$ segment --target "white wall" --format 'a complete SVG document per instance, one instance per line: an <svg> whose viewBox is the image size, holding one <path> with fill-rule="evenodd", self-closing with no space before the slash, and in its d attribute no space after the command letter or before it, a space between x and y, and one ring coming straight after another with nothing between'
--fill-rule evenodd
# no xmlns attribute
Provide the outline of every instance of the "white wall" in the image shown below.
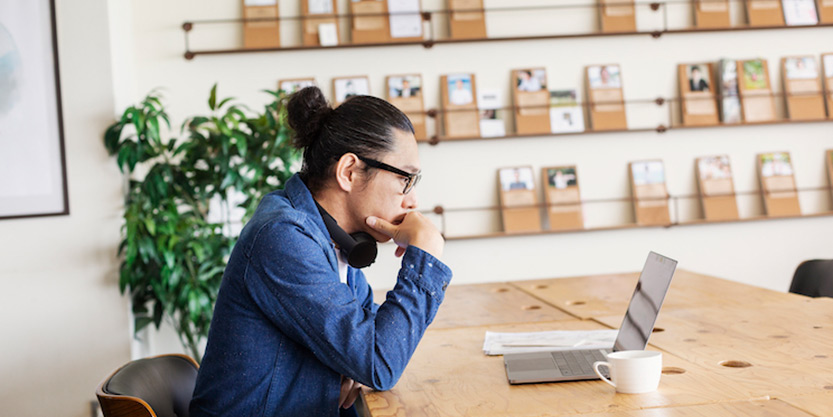
<svg viewBox="0 0 833 417"><path fill-rule="evenodd" d="M1 221L0 226L0 326L3 333L0 345L0 402L3 416L89 416L96 386L109 372L129 359L130 342L127 301L118 294L116 249L119 239L121 192L118 170L103 148L102 132L113 119L113 89L111 81L107 9L105 0L57 1L57 13L70 210L69 216Z"/></svg>
<svg viewBox="0 0 833 417"><path fill-rule="evenodd" d="M333 76L369 75L373 94L383 96L385 75L415 72L423 74L426 107L438 107L439 75L455 72L475 72L479 87L502 89L505 103L509 105L509 73L511 69L544 66L548 72L550 88L580 88L584 65L618 63L623 71L625 95L629 100L676 96L676 65L680 63L761 57L770 60L772 84L777 92L782 88L777 64L782 56L829 52L833 28L666 35L659 39L641 36L438 45L430 49L414 46L200 56L191 61L184 60L183 21L240 17L239 2L226 0L134 1L132 27L135 98L156 87L166 87L167 102L175 124L194 114L207 112L206 99L212 83L219 82L219 92L256 108L269 99L260 89L275 89L278 79L314 76L329 95ZM629 197L630 192L626 175L628 161L660 157L665 161L670 194L695 194L694 158L723 152L731 157L738 192L758 189L754 160L758 152L790 150L796 166L796 179L800 187L828 186L822 153L833 146L833 124L812 124L672 131L665 133L618 133L552 138L513 139L420 145L425 177L418 190L422 208L486 206L496 204L495 170L503 166L532 165L536 172L548 165L577 164L584 199ZM833 217L727 224L452 241L447 244L445 260L455 270L455 284L640 270L649 249L679 259L680 267L773 289L786 290L796 265L802 260L817 257L831 257ZM489 17L492 34L529 34L546 26L571 31L594 30L595 17L567 11L549 20L534 12L524 15ZM242 35L235 25L197 25L192 36L192 49L221 49L238 46ZM376 265L367 271L371 284L382 289L393 285L398 264L388 244ZM830 193L801 195L806 214L830 210ZM633 220L630 208L622 206L603 208L598 223ZM651 126L656 109L630 108L631 126ZM179 349L174 337L156 337L147 354ZM688 8L669 8L669 21L673 27L685 26L691 17ZM460 234L470 227L489 227L493 219L471 226L471 214L448 225ZM656 29L659 21L649 12L639 11L639 27L644 30ZM761 204L756 198L741 201L743 215L761 215ZM298 37L298 27L287 23L281 29L287 43ZM297 1L281 2L281 15L297 15ZM445 3L439 0L424 0L423 9L440 9ZM346 10L347 0L338 0L342 11ZM512 2L487 2L488 7Z"/></svg>

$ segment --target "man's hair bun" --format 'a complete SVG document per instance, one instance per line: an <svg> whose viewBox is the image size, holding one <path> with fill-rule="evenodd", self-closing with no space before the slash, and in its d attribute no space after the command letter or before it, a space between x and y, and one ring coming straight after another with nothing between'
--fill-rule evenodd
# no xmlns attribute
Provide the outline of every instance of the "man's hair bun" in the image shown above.
<svg viewBox="0 0 833 417"><path fill-rule="evenodd" d="M290 96L287 106L288 123L295 133L292 142L294 147L298 149L307 148L317 140L326 118L333 110L329 105L324 95L318 87L312 86L300 90Z"/></svg>

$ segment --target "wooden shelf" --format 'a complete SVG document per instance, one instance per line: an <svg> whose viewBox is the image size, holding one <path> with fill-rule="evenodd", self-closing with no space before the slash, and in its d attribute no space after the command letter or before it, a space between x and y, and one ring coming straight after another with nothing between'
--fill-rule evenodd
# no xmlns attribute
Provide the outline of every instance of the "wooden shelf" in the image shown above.
<svg viewBox="0 0 833 417"><path fill-rule="evenodd" d="M540 138L544 138L593 135L617 133L650 132L663 133L673 130L711 129L716 128L766 126L821 123L829 123L833 122L833 118L825 118L827 119L807 120L781 120L765 122L706 125L694 126L676 125L668 126L661 124L654 128L640 128L608 130L586 130L582 132L554 133L528 134L516 134L492 137L460 137L456 138L442 137L434 137L427 139L417 141L420 143L426 143L432 145L437 145L443 142L474 141L479 141L509 139Z"/></svg>
<svg viewBox="0 0 833 417"><path fill-rule="evenodd" d="M530 41L543 40L631 36L649 36L653 38L659 38L665 35L696 33L800 29L833 27L833 23L821 23L813 25L787 26L743 26L720 28L670 28L668 24L667 7L671 5L687 5L693 7L691 0L682 1L666 0L666 2L634 3L635 8L648 8L653 12L663 14L663 27L657 30L645 31L611 32L594 32L493 37L460 39L446 38L435 38L435 17L469 11L444 9L421 12L423 23L427 23L429 28L426 32L426 38L420 41L369 43L344 43L332 46L314 46L294 45L269 48L256 48L252 49L238 48L191 50L190 45L190 35L195 26L203 26L215 24L232 24L241 26L248 22L301 21L305 18L299 16L280 17L273 19L220 19L187 21L183 23L182 28L185 34L185 58L190 60L200 55L217 55L247 53L280 52L353 48L366 48L400 46L421 46L427 49L437 45L470 43ZM542 12L569 9L599 9L602 5L597 3L584 5L558 5L472 9L471 11L495 14L509 12L534 11ZM356 16L349 14L336 14L331 16L337 19L348 21ZM389 17L389 14L363 14L364 17L381 16Z"/></svg>
<svg viewBox="0 0 833 417"><path fill-rule="evenodd" d="M498 206L466 207L447 209L440 205L431 210L422 211L426 214L441 215L443 234L447 241L515 237L576 233L651 228L671 228L681 226L691 226L721 224L756 222L774 220L783 220L809 218L833 217L833 210L816 213L788 216L774 216L760 215L751 217L728 220L712 220L700 219L684 221L674 221L665 225L641 225L633 223L588 228L547 230L524 232L495 232L467 235L445 236L446 224L445 213L484 211L498 211L502 208ZM580 204L584 205L604 203L610 203L633 204L633 197L603 199L582 200ZM681 195L677 196L668 196L669 208L673 205L669 202L674 201L673 207L679 208L679 200L693 200L700 199L700 195ZM798 188L795 192L828 192L833 191L833 186L819 187ZM761 196L763 191L753 191L735 192L733 196ZM527 207L547 208L548 204L535 204ZM679 218L678 213L674 216Z"/></svg>

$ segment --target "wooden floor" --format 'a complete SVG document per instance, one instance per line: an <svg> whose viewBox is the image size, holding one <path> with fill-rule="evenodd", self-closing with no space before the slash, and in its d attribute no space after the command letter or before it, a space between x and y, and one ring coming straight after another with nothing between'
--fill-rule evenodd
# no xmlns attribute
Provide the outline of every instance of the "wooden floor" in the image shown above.
<svg viewBox="0 0 833 417"><path fill-rule="evenodd" d="M639 273L487 284L450 286L444 303L395 389L384 392L364 391L360 410L371 416L557 416L571 415L624 417L753 416L833 416L833 298L814 299L759 288L678 269L647 349L663 351L663 375L657 392L635 395L617 394L603 381L508 385L501 356L484 356L482 349L485 331L525 332L529 331L606 329L619 327ZM380 302L385 294L375 294Z"/></svg>

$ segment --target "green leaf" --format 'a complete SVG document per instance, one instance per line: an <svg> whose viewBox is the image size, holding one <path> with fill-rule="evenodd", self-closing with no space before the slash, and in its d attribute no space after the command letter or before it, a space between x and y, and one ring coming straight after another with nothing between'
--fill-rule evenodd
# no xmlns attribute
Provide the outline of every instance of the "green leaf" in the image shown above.
<svg viewBox="0 0 833 417"><path fill-rule="evenodd" d="M176 260L175 257L174 253L167 251L163 253L163 256L165 260L165 265L170 269L174 269Z"/></svg>
<svg viewBox="0 0 833 417"><path fill-rule="evenodd" d="M124 125L120 121L112 125L106 130L104 138L105 146L108 151L109 155L115 155L118 151L118 145Z"/></svg>
<svg viewBox="0 0 833 417"><path fill-rule="evenodd" d="M239 155L245 157L247 152L247 139L242 133L238 132L233 132L232 135L236 140L236 146L238 150Z"/></svg>
<svg viewBox="0 0 833 417"><path fill-rule="evenodd" d="M123 174L125 171L128 167L128 162L131 156L132 150L130 146L125 146L120 149L117 158L117 162L120 170ZM132 169L129 169L127 171L131 173Z"/></svg>
<svg viewBox="0 0 833 417"><path fill-rule="evenodd" d="M219 109L223 107L224 105L230 101L236 99L232 97L228 97L220 101L220 102L217 107Z"/></svg>
<svg viewBox="0 0 833 417"><path fill-rule="evenodd" d="M134 333L138 333L150 324L153 323L153 319L149 317L145 317L144 316L140 317L135 317L134 322Z"/></svg>
<svg viewBox="0 0 833 417"><path fill-rule="evenodd" d="M148 137L154 142L159 145L161 145L161 141L159 123L158 119L154 117L148 118Z"/></svg>
<svg viewBox="0 0 833 417"><path fill-rule="evenodd" d="M162 301L158 300L154 303L153 322L157 329L160 327L164 313L164 305Z"/></svg>
<svg viewBox="0 0 833 417"><path fill-rule="evenodd" d="M215 83L212 88L210 94L208 102L209 107L212 111L216 110L216 97L217 83Z"/></svg>
<svg viewBox="0 0 833 417"><path fill-rule="evenodd" d="M144 223L148 231L151 236L155 236L156 234L156 225L155 221L151 218L147 217L149 218L145 218Z"/></svg>
<svg viewBox="0 0 833 417"><path fill-rule="evenodd" d="M198 294L194 291L188 292L188 308L190 313L190 317L192 321L196 321L199 317L200 309L200 302Z"/></svg>

